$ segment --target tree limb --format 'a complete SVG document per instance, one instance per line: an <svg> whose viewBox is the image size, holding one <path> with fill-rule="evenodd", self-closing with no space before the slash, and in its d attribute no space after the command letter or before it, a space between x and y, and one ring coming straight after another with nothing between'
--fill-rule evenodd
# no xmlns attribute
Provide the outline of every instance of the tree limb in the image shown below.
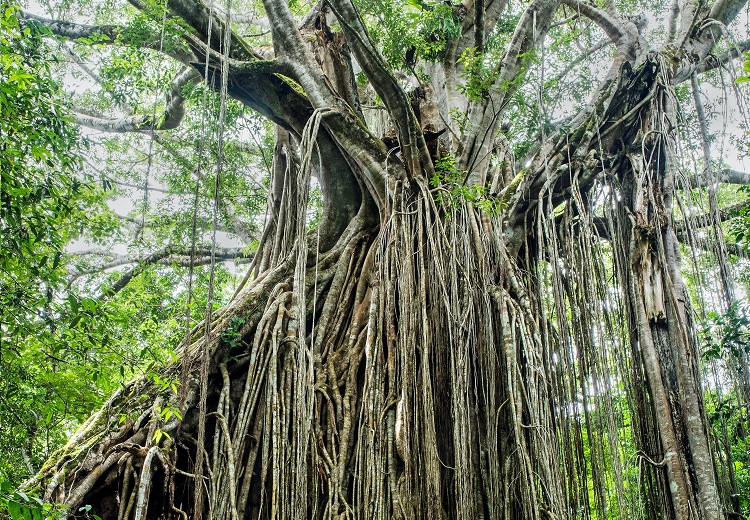
<svg viewBox="0 0 750 520"><path fill-rule="evenodd" d="M704 62L711 51L727 30L728 26L732 23L748 0L717 0L712 7L707 17L698 26L698 19L690 28L690 33L696 32L697 36L685 38L683 44L677 48L677 56L681 57L674 75L674 83L680 83L688 79L700 64Z"/></svg>
<svg viewBox="0 0 750 520"><path fill-rule="evenodd" d="M188 43L200 58L204 57L209 49L218 53L217 58L223 57L222 44L226 28L224 21L216 13L211 11L206 5L199 1L193 0L168 0L167 7L171 12L180 17L197 32L197 37L189 38ZM243 61L254 61L262 58L252 50L243 39L232 33L230 37L230 42L228 56L234 60ZM207 37L210 25L211 40L207 43ZM148 11L142 4L138 9ZM135 0L134 5L141 4ZM186 32L185 37L189 36Z"/></svg>
<svg viewBox="0 0 750 520"><path fill-rule="evenodd" d="M496 71L492 85L487 93L482 93L480 99L471 103L468 116L469 126L473 131L464 138L465 146L459 162L460 168L469 172L469 184L475 184L481 182L491 147L494 140L493 136L499 124L499 116L512 96L519 88L519 78L529 66L529 55L544 38L551 25L560 2L556 0L535 0L530 3L519 20L512 38L508 45L504 56Z"/></svg>
<svg viewBox="0 0 750 520"><path fill-rule="evenodd" d="M750 199L719 210L719 218L720 222L724 222L736 216L740 211L750 209ZM711 226L711 216L707 213L700 214L688 217L691 225L696 228L699 229ZM685 219L675 221L675 231L681 242L686 235L688 227Z"/></svg>
<svg viewBox="0 0 750 520"><path fill-rule="evenodd" d="M750 210L750 199L725 208L720 209L720 221L724 222L731 219L743 210ZM604 217L596 216L592 218L592 226L598 236L603 239L610 240L611 238L608 228L607 219ZM711 216L707 213L701 214L689 217L690 226L696 229L702 229L711 226ZM674 221L675 233L680 242L689 243L688 228L688 224L685 219ZM728 248L733 244L727 243ZM740 246L738 243L734 246Z"/></svg>
<svg viewBox="0 0 750 520"><path fill-rule="evenodd" d="M140 48L146 48L163 53L186 65L195 60L195 55L178 48L163 49L159 39L144 39L140 37L133 37L127 27L112 24L100 25L88 25L52 19L21 11L20 16L27 21L49 29L51 33L57 36L79 42L89 39L95 44L118 45Z"/></svg>
<svg viewBox="0 0 750 520"><path fill-rule="evenodd" d="M271 29L271 25L268 19L261 17L249 15L244 15L232 12L231 15L231 21L234 23L239 23L255 25L267 29ZM221 17L226 19L226 14L222 6L219 5L210 1L205 1L206 5Z"/></svg>
<svg viewBox="0 0 750 520"><path fill-rule="evenodd" d="M185 114L185 92L186 88L191 88L196 81L201 77L198 72L191 68L185 68L173 78L169 91L167 94L166 105L163 117L160 124L156 129L161 130L176 128L181 122Z"/></svg>
<svg viewBox="0 0 750 520"><path fill-rule="evenodd" d="M197 71L191 68L185 68L176 75L167 94L166 106L163 115L159 117L152 115L136 115L115 119L108 119L85 113L85 109L78 110L75 115L77 124L105 132L123 133L147 130L152 128L156 130L165 130L177 128L185 115L185 99L183 90L200 77Z"/></svg>
<svg viewBox="0 0 750 520"><path fill-rule="evenodd" d="M105 265L90 273L82 273L78 276L133 263L137 264L132 268L124 272L122 276L108 288L104 289L98 299L109 299L123 289L137 276L145 270L148 266L159 263L171 264L170 259L176 258L178 265L190 266L191 258L193 265L205 265L211 261L211 248L196 248L194 254L188 249L182 249L175 246L169 246L139 259L124 258L116 260ZM214 258L223 261L241 258L249 259L242 249L238 248L217 249Z"/></svg>
<svg viewBox="0 0 750 520"><path fill-rule="evenodd" d="M693 176L688 179L690 189L691 188L700 188L705 187L713 183L718 183L740 185L746 185L750 184L750 173L749 173L727 168L720 171L719 174L712 178L707 178L704 176Z"/></svg>
<svg viewBox="0 0 750 520"><path fill-rule="evenodd" d="M108 251L93 249L69 253L73 257L88 256L101 256L111 258L111 260L101 265L91 269L80 271L70 267L71 282L82 276L89 275L132 264L142 264L149 265L158 263L170 266L176 258L178 265L190 265L184 263L184 258L188 258L192 255L190 249L180 248L173 246L168 247L146 256L138 257L116 254ZM216 252L216 258L222 261L235 260L244 258L242 248L218 248ZM194 255L195 265L204 265L199 263L206 257L210 258L210 247L197 247Z"/></svg>
<svg viewBox="0 0 750 520"><path fill-rule="evenodd" d="M391 72L371 38L359 13L351 0L330 0L329 4L341 25L348 43L361 67L385 105L394 122L402 153L409 171L414 175L421 173L423 168L426 174L430 175L433 167L420 126L413 112L408 97Z"/></svg>
<svg viewBox="0 0 750 520"><path fill-rule="evenodd" d="M577 56L567 64L565 68L553 78L549 81L553 83L559 82L561 80L568 74L578 65L598 51L612 43L609 39L602 39L588 49L583 53Z"/></svg>
<svg viewBox="0 0 750 520"><path fill-rule="evenodd" d="M462 22L462 35L458 40L454 48L450 49L445 59L455 64L455 60L462 55L465 50L475 43L476 38L474 34L476 25L477 17L476 13L477 5L473 0L464 0L463 5L468 10ZM484 8L483 21L483 31L485 35L491 33L495 27L501 15L506 9L508 4L507 0L484 0L482 3Z"/></svg>
<svg viewBox="0 0 750 520"><path fill-rule="evenodd" d="M288 2L284 0L262 0L271 25L271 30L275 54L278 61L294 73L294 78L300 83L314 108L332 107L335 103L335 96L325 82L321 69L317 65L310 51L305 45L289 8Z"/></svg>
<svg viewBox="0 0 750 520"><path fill-rule="evenodd" d="M117 119L106 119L84 114L79 111L75 113L75 120L77 124L90 128L104 132L117 133L136 132L153 126L154 118L149 115L144 115L130 116Z"/></svg>
<svg viewBox="0 0 750 520"><path fill-rule="evenodd" d="M716 55L709 54L702 62L697 65L695 71L699 74L713 70L736 59L743 57L743 53L750 51L750 40L745 40L734 44L729 51Z"/></svg>
<svg viewBox="0 0 750 520"><path fill-rule="evenodd" d="M474 27L474 43L475 51L479 56L484 52L485 34L485 0L475 0L474 3L475 16Z"/></svg>
<svg viewBox="0 0 750 520"><path fill-rule="evenodd" d="M679 5L679 23L677 23L677 31L675 34L675 38L674 43L677 48L682 48L689 36L698 19L700 12L700 6L701 2L698 0L682 0Z"/></svg>
<svg viewBox="0 0 750 520"><path fill-rule="evenodd" d="M514 193L506 195L510 200L508 215L509 242L515 247L524 240L524 222L530 208L537 205L539 194L544 190L552 190L552 205L558 205L571 195L572 181L575 176L577 189L585 191L605 168L615 171L618 166L610 161L618 161L619 154L608 155L623 142L633 142L636 122L656 92L658 85L654 65L656 58L650 58L636 70L632 70L629 63L623 61L616 56L609 73L589 103L564 127L553 133L536 149L528 156L529 167L523 171L523 175L514 188Z"/></svg>
<svg viewBox="0 0 750 520"><path fill-rule="evenodd" d="M673 2L670 11L670 17L667 25L668 29L666 40L667 44L671 44L676 36L677 32L677 24L680 12L679 0L673 0Z"/></svg>
<svg viewBox="0 0 750 520"><path fill-rule="evenodd" d="M562 0L563 3L591 20L603 30L612 41L613 43L618 44L625 35L626 31L620 22L604 10L597 8L594 4L586 2L582 0Z"/></svg>
<svg viewBox="0 0 750 520"><path fill-rule="evenodd" d="M712 7L708 17L718 21L728 26L736 17L746 4L748 0L717 0Z"/></svg>

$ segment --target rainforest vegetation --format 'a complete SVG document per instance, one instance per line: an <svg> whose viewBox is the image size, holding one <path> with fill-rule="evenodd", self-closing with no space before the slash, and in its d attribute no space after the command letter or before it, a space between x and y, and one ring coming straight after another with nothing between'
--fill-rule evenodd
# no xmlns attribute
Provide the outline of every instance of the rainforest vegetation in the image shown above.
<svg viewBox="0 0 750 520"><path fill-rule="evenodd" d="M748 108L750 9L745 0L389 0L38 0L18 4L0 3L0 518L21 519L552 519L737 520L750 517L750 184Z"/></svg>

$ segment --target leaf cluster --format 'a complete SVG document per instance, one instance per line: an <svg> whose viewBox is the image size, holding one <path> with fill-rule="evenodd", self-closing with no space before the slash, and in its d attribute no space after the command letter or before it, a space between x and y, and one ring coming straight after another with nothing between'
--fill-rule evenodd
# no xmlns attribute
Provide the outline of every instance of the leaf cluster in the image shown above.
<svg viewBox="0 0 750 520"><path fill-rule="evenodd" d="M733 302L726 312L722 313L713 311L708 313L702 329L703 346L702 355L705 359L713 360L731 357L738 358L750 355L750 306L743 302Z"/></svg>
<svg viewBox="0 0 750 520"><path fill-rule="evenodd" d="M467 184L468 172L458 167L455 157L451 155L447 155L438 159L435 164L435 173L430 180L431 186L437 190L436 201L443 206L450 212L462 204L467 203L484 212L491 215L497 214L502 209L502 202L490 194L488 187L477 183L472 185Z"/></svg>

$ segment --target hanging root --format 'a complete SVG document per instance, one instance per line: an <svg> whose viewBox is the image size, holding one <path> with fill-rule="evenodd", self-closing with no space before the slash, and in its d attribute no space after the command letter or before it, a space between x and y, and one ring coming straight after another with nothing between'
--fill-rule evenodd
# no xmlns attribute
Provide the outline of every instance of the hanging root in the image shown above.
<svg viewBox="0 0 750 520"><path fill-rule="evenodd" d="M582 191L576 182L589 172L570 172L570 201L563 207L544 189L538 196L536 220L525 223L528 240L519 251L507 251L501 217L482 215L465 199L440 207L424 179L394 181L381 208L379 227L372 229L362 208L332 247L321 253L317 232L308 233L306 216L313 143L324 112L317 112L303 134L302 157L295 159L290 145L285 164L275 164L274 189L284 203L275 208L249 277L229 304L212 318L209 335L196 331L182 348L187 365L182 420L162 416L162 410L179 406L179 397L142 377L117 392L43 470L47 500L66 503L72 509L91 503L104 516L125 520L156 517L247 518L520 518L532 520L569 517L572 510L584 517L645 518L656 505L654 493L641 497L625 490L685 488L693 480L682 470L673 439L658 435L675 412L667 407L659 414L660 395L652 382L660 369L647 340L660 339L662 316L678 314L674 290L651 291L644 297L645 284L661 285L672 276L668 248L655 249L637 233L639 223L664 226L666 211L648 216L647 209L660 207L644 177L629 185L635 192L628 212L614 203L604 225L619 239L603 245L588 209L598 187ZM647 176L654 158L664 153L663 129L654 128L634 175ZM629 472L627 460L643 461L642 454L666 464ZM222 333L239 322L240 347L222 342ZM198 358L207 358L206 385L198 385ZM665 100L663 93L657 87L641 111ZM183 366L166 366L162 379L176 379ZM684 337L684 324L675 319L671 338ZM635 442L618 435L632 420ZM621 293L610 288L615 272L624 282ZM195 487L207 498L198 512ZM658 268L661 277L635 276ZM673 493L673 505L683 507L678 491ZM616 190L609 186L602 196L616 197ZM649 394L639 383L650 380ZM195 438L204 427L204 442ZM205 398L205 414L197 405Z"/></svg>
<svg viewBox="0 0 750 520"><path fill-rule="evenodd" d="M447 518L453 509L473 518L523 514L527 518L542 518L540 502L557 508L553 461L556 443L547 403L547 385L539 338L526 294L503 250L479 237L478 227L500 223L482 223L470 205L455 209L452 217L444 222L426 186L416 183L414 190L398 183L377 236L359 229L356 218L337 245L323 255L299 245L272 269L258 274L215 319L210 337L196 336L186 348L193 359L208 348L210 363L207 389L197 388L195 373L189 380L182 421L163 422L159 410L176 405L178 397L143 378L132 382L110 400L45 470L50 483L46 499L65 502L73 509L87 502L121 520L162 515L183 518L192 512L196 449L203 451L206 477L200 479L207 498L203 518L300 518L304 517ZM242 319L243 348L230 350L220 337L234 316ZM196 446L197 395L204 390L207 404L205 446ZM176 377L181 367L166 367L165 376ZM138 409L144 410L137 419L128 415ZM164 494L152 491L163 485Z"/></svg>

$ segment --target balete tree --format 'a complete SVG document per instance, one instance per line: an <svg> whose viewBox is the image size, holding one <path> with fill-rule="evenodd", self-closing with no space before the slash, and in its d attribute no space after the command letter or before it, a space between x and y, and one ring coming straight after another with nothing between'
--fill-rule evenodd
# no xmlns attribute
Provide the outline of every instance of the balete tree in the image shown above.
<svg viewBox="0 0 750 520"><path fill-rule="evenodd" d="M75 512L85 505L102 518L400 518L461 519L664 518L714 520L741 513L732 454L714 440L706 411L696 315L680 266L684 252L712 254L718 308L735 308L742 290L731 273L736 246L726 243L719 189L747 179L712 157L710 118L700 86L721 79L734 97L733 63L750 45L732 29L745 14L745 0L650 2L566 0L466 0L462 3L326 0L313 4L282 0L220 5L194 0L129 0L130 6L108 5L86 20L54 19L24 11L24 26L87 49L90 55L116 48L147 49L150 57L179 71L169 84L157 83L164 99L112 120L78 110L77 122L102 131L144 133L162 147L189 112L206 114L206 97L217 100L218 119L202 121L217 139L194 141L194 176L219 188L232 169L226 148L229 111L246 108L271 123L246 139L273 136L265 222L252 245L246 278L225 307L207 310L205 320L191 328L158 378L141 377L121 386L26 485ZM750 392L747 350L735 348L720 361L738 402L746 406ZM221 259L215 246L202 251L207 264ZM225 201L214 195L214 231ZM216 164L202 164L203 149L216 153ZM698 209L690 202L699 190L708 202Z"/></svg>

